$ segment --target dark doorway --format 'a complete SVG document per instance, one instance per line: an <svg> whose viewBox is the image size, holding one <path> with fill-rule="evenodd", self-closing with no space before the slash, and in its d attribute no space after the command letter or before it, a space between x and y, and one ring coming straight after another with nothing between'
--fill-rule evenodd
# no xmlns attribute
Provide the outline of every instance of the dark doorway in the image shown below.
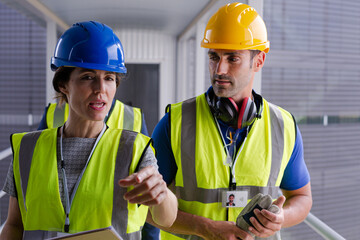
<svg viewBox="0 0 360 240"><path fill-rule="evenodd" d="M154 128L158 121L158 117L159 109L158 111L159 101L159 64L126 64L128 74L126 79L121 82L117 90L115 97L117 99L128 105L141 108L145 116L146 124L150 137L152 133Z"/></svg>

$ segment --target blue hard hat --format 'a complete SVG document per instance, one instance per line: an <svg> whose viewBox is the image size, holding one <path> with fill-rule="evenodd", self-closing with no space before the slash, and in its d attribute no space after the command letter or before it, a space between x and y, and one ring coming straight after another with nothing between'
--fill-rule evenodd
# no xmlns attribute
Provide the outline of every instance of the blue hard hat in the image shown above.
<svg viewBox="0 0 360 240"><path fill-rule="evenodd" d="M62 66L69 66L108 71L122 73L126 73L126 68L124 62L124 53L122 45L120 41L111 28L104 24L93 21L75 23L72 27L65 31L63 35L60 38L55 49L54 55L51 59L51 69L54 71Z"/></svg>

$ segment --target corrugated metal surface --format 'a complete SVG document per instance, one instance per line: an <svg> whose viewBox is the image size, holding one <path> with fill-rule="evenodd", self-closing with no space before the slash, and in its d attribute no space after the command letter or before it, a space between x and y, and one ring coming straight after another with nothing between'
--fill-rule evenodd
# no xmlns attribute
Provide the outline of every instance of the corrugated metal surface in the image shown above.
<svg viewBox="0 0 360 240"><path fill-rule="evenodd" d="M353 226L358 226L360 222L360 210L354 206L360 195L360 177L359 173L360 169L359 159L360 153L359 142L360 144L360 124L332 124L327 126L311 125L300 125L304 141L305 157L312 179L313 198L314 202L312 213L318 217L335 230L347 239L357 239L360 234L360 229Z"/></svg>
<svg viewBox="0 0 360 240"><path fill-rule="evenodd" d="M352 70L328 69L324 70L308 69L273 67L266 66L263 71L263 89L265 96L270 96L272 101L276 103L281 103L281 106L293 112L297 117L304 116L339 115L360 115L360 108L356 106L356 102L360 102L360 80L359 82L360 71L355 68Z"/></svg>
<svg viewBox="0 0 360 240"><path fill-rule="evenodd" d="M149 60L162 60L174 58L174 54L175 38L170 35L164 33L159 31L148 29L125 29L115 30L115 32L121 41L122 42L125 54L125 62L130 61L130 62L135 61L139 62Z"/></svg>
<svg viewBox="0 0 360 240"><path fill-rule="evenodd" d="M262 89L263 96L272 102L279 105L292 112L299 121L305 119L305 124L298 124L303 135L305 157L311 176L314 204L311 212L347 239L357 239L360 234L360 229L356 227L360 224L360 210L354 206L360 195L360 177L358 173L360 169L360 146L360 109L359 105L360 97L360 71L357 65L360 61L360 1L346 1L324 0L317 1L305 0L301 1L291 0L265 0L264 5L264 19L267 24L271 47L263 72ZM283 230L283 239L322 239L318 236L313 235L305 224ZM322 125L324 119L328 120L328 126Z"/></svg>
<svg viewBox="0 0 360 240"><path fill-rule="evenodd" d="M121 29L115 30L115 32L122 42L125 53L125 63L138 64L160 64L159 87L159 105L157 110L159 113L158 119L160 119L163 115L166 105L175 101L175 69L176 39L175 37L160 31L150 29L132 28L134 29L124 27Z"/></svg>
<svg viewBox="0 0 360 240"><path fill-rule="evenodd" d="M18 14L1 4L0 25L0 73L0 95L1 99L0 114L41 114L44 101L45 71L45 32L43 28L38 26L24 17Z"/></svg>
<svg viewBox="0 0 360 240"><path fill-rule="evenodd" d="M9 137L11 133L29 131L35 129L28 126L29 118L29 114L34 117L32 123L38 122L44 108L45 90L45 29L21 15L17 12L9 8L0 2L0 103L0 152L10 146ZM0 161L0 186L2 189L11 157ZM7 216L8 197L0 198L0 215L1 223L3 223Z"/></svg>

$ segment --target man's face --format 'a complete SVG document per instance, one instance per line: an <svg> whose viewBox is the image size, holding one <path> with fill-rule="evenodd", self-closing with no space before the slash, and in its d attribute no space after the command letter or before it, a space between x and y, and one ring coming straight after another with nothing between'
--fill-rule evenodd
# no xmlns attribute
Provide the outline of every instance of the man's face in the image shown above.
<svg viewBox="0 0 360 240"><path fill-rule="evenodd" d="M234 200L234 196L230 195L229 198L229 202L233 202Z"/></svg>
<svg viewBox="0 0 360 240"><path fill-rule="evenodd" d="M263 63L262 61L260 69L258 69L259 64L257 61L258 56L255 56L253 60L251 58L251 54L249 50L233 50L213 49L209 49L208 53L209 59L209 68L212 86L216 95L222 97L233 98L235 102L240 103L240 101L247 97L251 96L254 74L261 69Z"/></svg>

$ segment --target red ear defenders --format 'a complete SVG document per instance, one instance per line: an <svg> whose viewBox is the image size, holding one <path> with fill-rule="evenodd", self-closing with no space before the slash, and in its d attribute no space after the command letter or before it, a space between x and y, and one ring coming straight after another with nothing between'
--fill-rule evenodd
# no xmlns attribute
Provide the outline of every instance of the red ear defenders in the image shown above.
<svg viewBox="0 0 360 240"><path fill-rule="evenodd" d="M236 104L232 98L217 97L214 92L212 88L207 92L206 97L209 105L212 112L216 118L230 125L239 129L245 127L249 126L253 123L256 118L261 118L261 106L257 112L256 104L250 99L252 98L247 98L243 100L240 107Z"/></svg>

